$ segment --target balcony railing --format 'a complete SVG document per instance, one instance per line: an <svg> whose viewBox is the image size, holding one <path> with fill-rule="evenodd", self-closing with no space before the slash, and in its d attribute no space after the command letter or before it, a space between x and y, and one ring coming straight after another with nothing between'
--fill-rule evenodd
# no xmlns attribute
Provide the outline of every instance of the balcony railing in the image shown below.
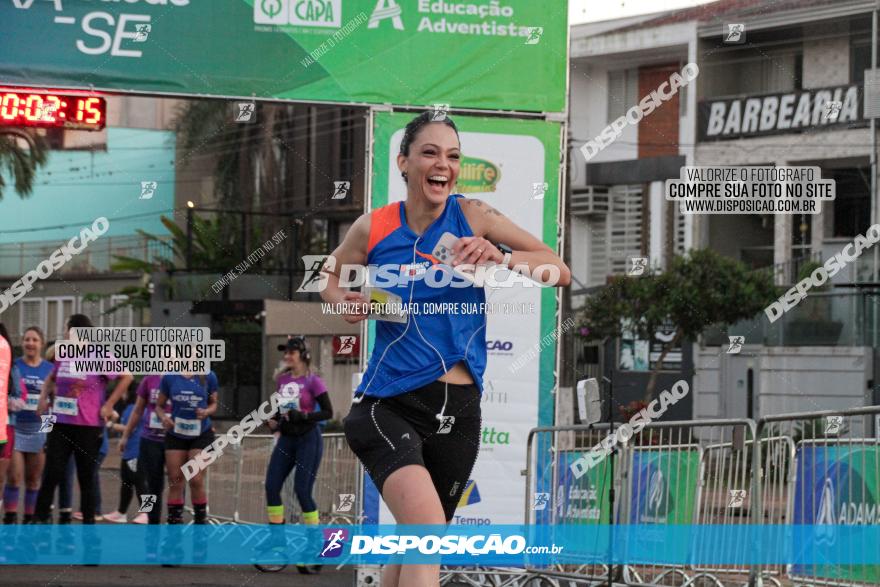
<svg viewBox="0 0 880 587"><path fill-rule="evenodd" d="M72 256L70 260L55 270L54 275L88 274L89 275L109 273L115 255L130 257L149 262L164 258L171 258L172 252L169 243L152 241L137 234L127 236L103 236L92 242L80 253ZM65 243L56 241L38 241L25 243L0 244L0 277L16 279L34 269Z"/></svg>
<svg viewBox="0 0 880 587"><path fill-rule="evenodd" d="M810 292L808 296L771 323L764 311L749 320L739 322L727 328L711 328L704 332L703 340L706 345L729 345L728 336L744 335L746 344L760 344L773 347L784 346L875 346L878 342L878 326L880 294L853 292Z"/></svg>

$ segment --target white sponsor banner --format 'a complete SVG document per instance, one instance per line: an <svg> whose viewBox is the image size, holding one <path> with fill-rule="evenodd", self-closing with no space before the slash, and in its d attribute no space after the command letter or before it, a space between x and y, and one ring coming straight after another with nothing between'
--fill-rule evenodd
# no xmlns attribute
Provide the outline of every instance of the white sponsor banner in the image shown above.
<svg viewBox="0 0 880 587"><path fill-rule="evenodd" d="M512 363L541 339L541 288L515 287L486 289L486 302L493 304L514 304L518 307L533 308L535 312L495 313L489 315L486 337L488 347L482 407L482 433L480 453L452 524L522 524L525 486L520 471L525 468L526 444L529 430L538 424L540 354L512 373ZM464 194L469 198L478 198L499 210L519 226L544 241L543 226L545 200L532 197L532 185L546 176L544 143L534 137L525 135L466 132L459 130L465 157L488 161L499 170L499 178L492 192ZM395 161L403 134L402 128L391 136L388 160L388 175L394 188L389 190L388 204L405 199L407 191L393 179L401 177ZM381 501L378 524L394 523L393 516Z"/></svg>

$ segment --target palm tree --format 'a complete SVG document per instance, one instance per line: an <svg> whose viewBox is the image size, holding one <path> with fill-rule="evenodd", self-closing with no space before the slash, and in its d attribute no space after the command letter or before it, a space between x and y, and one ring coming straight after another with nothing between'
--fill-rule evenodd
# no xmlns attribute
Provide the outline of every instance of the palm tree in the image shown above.
<svg viewBox="0 0 880 587"><path fill-rule="evenodd" d="M184 153L196 153L214 156L215 164L216 194L221 206L250 212L256 210L267 212L281 211L286 186L292 185L279 169L286 167L287 149L279 144L285 136L291 136L294 125L294 109L292 105L268 105L260 103L255 107L258 124L241 124L233 121L229 101L207 100L185 101L177 112L173 125Z"/></svg>
<svg viewBox="0 0 880 587"><path fill-rule="evenodd" d="M42 136L21 129L1 129L0 134L0 171L7 170L12 179L14 190L24 199L32 193L35 178L38 168L46 164L48 157L48 145ZM4 175L0 173L0 200L2 200L6 186ZM28 148L23 148L21 141L27 142Z"/></svg>

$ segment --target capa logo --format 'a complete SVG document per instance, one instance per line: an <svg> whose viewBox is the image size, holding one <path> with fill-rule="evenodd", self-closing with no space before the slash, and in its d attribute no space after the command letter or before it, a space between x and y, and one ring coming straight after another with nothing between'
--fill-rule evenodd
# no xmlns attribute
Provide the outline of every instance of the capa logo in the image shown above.
<svg viewBox="0 0 880 587"><path fill-rule="evenodd" d="M254 23L259 24L293 25L337 28L341 26L341 0L254 0Z"/></svg>
<svg viewBox="0 0 880 587"><path fill-rule="evenodd" d="M290 24L295 24L309 26L338 27L341 26L341 0L293 0L292 11L290 18Z"/></svg>
<svg viewBox="0 0 880 587"><path fill-rule="evenodd" d="M497 166L486 160L464 156L461 161L460 166L460 171L456 184L457 190L461 193L479 193L492 192L496 191L496 185L500 177L500 172Z"/></svg>
<svg viewBox="0 0 880 587"><path fill-rule="evenodd" d="M510 341L495 340L487 341L487 351L511 351L514 344Z"/></svg>

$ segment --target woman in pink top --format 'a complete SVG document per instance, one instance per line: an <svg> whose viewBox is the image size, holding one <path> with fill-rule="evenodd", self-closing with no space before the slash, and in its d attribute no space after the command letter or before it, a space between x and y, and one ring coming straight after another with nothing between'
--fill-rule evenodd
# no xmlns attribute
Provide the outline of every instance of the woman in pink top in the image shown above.
<svg viewBox="0 0 880 587"><path fill-rule="evenodd" d="M74 455L81 496L83 524L95 524L95 514L94 475L106 423L113 413L113 406L127 390L133 378L130 374L89 375L73 372L71 361L59 360L43 386L37 411L38 415L47 414L48 398L54 392L53 414L57 417L46 443L46 475L37 498L35 517L37 522L48 523L50 519L50 507L56 487L63 480L70 455ZM64 339L69 338L69 328L93 327L90 319L81 313L69 317ZM105 388L109 380L118 380L109 398L105 399Z"/></svg>

